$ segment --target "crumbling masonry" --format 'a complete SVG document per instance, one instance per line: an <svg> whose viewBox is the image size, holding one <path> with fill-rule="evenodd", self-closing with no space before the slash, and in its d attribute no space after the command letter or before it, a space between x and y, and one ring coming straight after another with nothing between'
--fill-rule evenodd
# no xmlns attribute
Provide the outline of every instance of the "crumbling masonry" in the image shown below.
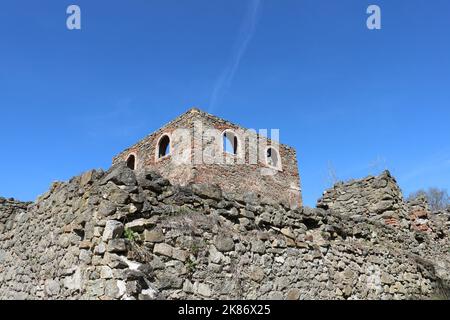
<svg viewBox="0 0 450 320"><path fill-rule="evenodd" d="M66 182L54 183L49 191L32 203L0 198L0 299L290 299L448 299L450 294L449 211L431 213L424 199L405 202L396 181L387 171L378 176L338 183L324 194L314 209L302 207L295 150L193 108L113 159L114 164L107 172L91 170Z"/></svg>
<svg viewBox="0 0 450 320"><path fill-rule="evenodd" d="M404 215L405 205L394 179L387 172L382 175L339 185L326 193L318 209L302 208L292 209L280 203L269 203L249 192L242 201L226 196L219 187L205 184L174 185L154 171L132 170L123 163L118 163L107 171L90 171L63 183L56 183L32 205L0 198L0 299L268 299L424 299L449 298L450 266L448 228L450 211L439 213L436 220L428 212L428 231L413 227L408 215ZM386 224L386 217L398 219L396 223ZM375 205L390 198L390 204ZM410 204L417 211L420 204Z"/></svg>

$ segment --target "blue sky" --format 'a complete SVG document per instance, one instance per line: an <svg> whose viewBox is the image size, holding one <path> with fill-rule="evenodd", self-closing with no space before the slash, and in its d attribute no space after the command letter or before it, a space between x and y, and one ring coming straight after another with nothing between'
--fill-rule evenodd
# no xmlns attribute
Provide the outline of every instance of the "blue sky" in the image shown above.
<svg viewBox="0 0 450 320"><path fill-rule="evenodd" d="M47 190L52 181L64 180L92 168L108 168L114 155L194 105L249 128L279 128L281 141L297 148L305 204L313 206L325 188L330 186L329 172L331 167L339 179L359 178L388 168L396 177L405 194L426 187L449 188L450 176L450 61L450 4L449 0L373 1L355 0L195 0L183 1L167 0L93 1L16 0L2 2L0 13L0 130L2 144L0 162L0 195L30 201ZM366 9L370 3L380 5L382 12L382 30L372 32L366 28ZM82 12L82 31L69 31L66 27L66 8L71 4L80 5Z"/></svg>

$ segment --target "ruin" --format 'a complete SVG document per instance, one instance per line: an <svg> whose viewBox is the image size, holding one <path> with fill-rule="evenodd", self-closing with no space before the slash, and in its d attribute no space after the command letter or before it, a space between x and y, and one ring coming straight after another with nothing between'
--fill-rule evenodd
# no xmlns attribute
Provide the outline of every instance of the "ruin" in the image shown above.
<svg viewBox="0 0 450 320"><path fill-rule="evenodd" d="M194 299L446 299L450 298L450 263L449 246L450 208L439 212L431 212L426 200L420 197L406 202L395 179L388 170L379 175L338 183L324 193L314 209L302 206L295 150L196 109L192 109L114 158L112 167L107 170L90 170L65 182L55 182L47 192L31 203L0 197L0 299L97 299L101 300Z"/></svg>
<svg viewBox="0 0 450 320"><path fill-rule="evenodd" d="M197 109L193 108L113 158L113 164L123 161L127 162L129 168L136 170L148 169L157 172L174 184L184 186L190 184L198 184L205 183L218 185L224 192L234 198L242 197L251 192L261 198L275 202L284 202L292 208L300 207L302 203L300 184L296 152L293 148L258 134L255 130L247 129Z"/></svg>
<svg viewBox="0 0 450 320"><path fill-rule="evenodd" d="M120 162L106 172L93 170L64 182L55 183L49 191L32 203L23 203L10 199L0 199L0 299L220 299L450 299L450 258L448 253L450 212L428 213L427 229L417 228L418 222L404 212L410 207L415 218L423 205L416 202L405 205L399 188L389 173L337 185L327 192L319 202L320 208L289 208L282 205L265 203L254 197L241 201L224 197L220 189L212 186L194 184L182 187L173 184L153 171L130 169L125 162ZM398 223L385 223L394 217Z"/></svg>

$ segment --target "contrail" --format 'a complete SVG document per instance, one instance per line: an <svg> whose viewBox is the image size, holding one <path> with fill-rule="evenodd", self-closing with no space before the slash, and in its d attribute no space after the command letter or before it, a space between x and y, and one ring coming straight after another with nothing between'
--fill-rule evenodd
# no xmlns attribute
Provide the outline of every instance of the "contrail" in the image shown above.
<svg viewBox="0 0 450 320"><path fill-rule="evenodd" d="M248 11L243 23L237 40L234 46L229 64L225 68L216 82L212 94L209 108L209 112L212 112L216 107L230 86L238 67L250 41L255 31L258 20L262 0L251 0Z"/></svg>

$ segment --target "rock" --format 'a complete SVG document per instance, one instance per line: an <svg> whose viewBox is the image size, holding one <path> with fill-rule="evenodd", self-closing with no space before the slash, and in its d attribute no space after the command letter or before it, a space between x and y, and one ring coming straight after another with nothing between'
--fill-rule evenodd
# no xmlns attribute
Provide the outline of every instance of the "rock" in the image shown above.
<svg viewBox="0 0 450 320"><path fill-rule="evenodd" d="M209 251L209 261L213 263L217 264L221 263L224 259L225 258L223 254L218 251L215 246L211 245L209 248L208 253Z"/></svg>
<svg viewBox="0 0 450 320"><path fill-rule="evenodd" d="M150 263L151 268L154 270L161 270L165 268L165 265L158 256L153 256L153 258L151 262Z"/></svg>
<svg viewBox="0 0 450 320"><path fill-rule="evenodd" d="M290 228L282 228L280 231L282 234L289 238L294 239L295 239L295 235Z"/></svg>
<svg viewBox="0 0 450 320"><path fill-rule="evenodd" d="M227 215L231 218L235 218L239 216L239 212L238 209L237 209L235 207L231 208L228 212L229 214Z"/></svg>
<svg viewBox="0 0 450 320"><path fill-rule="evenodd" d="M218 214L228 218L229 219L237 218L239 215L239 210L234 207L229 210L225 209L219 209L215 212Z"/></svg>
<svg viewBox="0 0 450 320"><path fill-rule="evenodd" d="M142 177L151 181L156 181L162 179L162 175L157 172L152 170L145 169L143 173L140 175L144 176Z"/></svg>
<svg viewBox="0 0 450 320"><path fill-rule="evenodd" d="M139 210L134 203L130 203L130 205L129 203L127 207L128 209L128 213L131 215L137 213Z"/></svg>
<svg viewBox="0 0 450 320"><path fill-rule="evenodd" d="M302 248L305 249L309 248L309 247L308 243L301 241L296 241L295 244L298 248Z"/></svg>
<svg viewBox="0 0 450 320"><path fill-rule="evenodd" d="M156 243L154 247L153 253L169 257L172 257L173 249L171 246L164 243Z"/></svg>
<svg viewBox="0 0 450 320"><path fill-rule="evenodd" d="M186 251L175 248L173 248L172 253L172 258L173 258L180 261L184 262L188 259L189 255L190 254Z"/></svg>
<svg viewBox="0 0 450 320"><path fill-rule="evenodd" d="M384 284L389 284L387 285L394 283L393 279L392 279L391 275L388 274L384 272L382 272L381 275L381 283Z"/></svg>
<svg viewBox="0 0 450 320"><path fill-rule="evenodd" d="M380 201L373 206L373 211L374 211L378 214L382 213L389 210L393 209L393 202L390 200L383 200L381 201Z"/></svg>
<svg viewBox="0 0 450 320"><path fill-rule="evenodd" d="M183 290L184 292L193 294L194 292L194 286L189 279L186 279L183 284Z"/></svg>
<svg viewBox="0 0 450 320"><path fill-rule="evenodd" d="M110 181L117 185L135 186L137 182L136 177L134 172L126 166L126 164L121 162L111 168L106 174L106 175L100 182L101 185L107 184Z"/></svg>
<svg viewBox="0 0 450 320"><path fill-rule="evenodd" d="M164 241L165 237L161 230L157 229L156 229L149 231L150 230L145 230L144 233L144 240L147 242L156 243L160 243Z"/></svg>
<svg viewBox="0 0 450 320"><path fill-rule="evenodd" d="M58 281L54 280L47 280L45 284L45 288L46 292L49 296L55 296L59 294L60 292L60 285Z"/></svg>
<svg viewBox="0 0 450 320"><path fill-rule="evenodd" d="M258 205L260 203L260 199L257 194L256 194L252 192L248 192L244 194L243 198L244 202L245 202L251 205Z"/></svg>
<svg viewBox="0 0 450 320"><path fill-rule="evenodd" d="M124 231L124 227L122 223L118 221L114 220L108 220L106 223L103 234L102 239L105 242L112 239L120 238L122 235Z"/></svg>
<svg viewBox="0 0 450 320"><path fill-rule="evenodd" d="M347 281L351 281L355 277L355 273L349 268L346 268L344 272L344 276Z"/></svg>
<svg viewBox="0 0 450 320"><path fill-rule="evenodd" d="M275 248L286 248L286 242L284 240L280 239L274 239L274 241L272 243L272 247Z"/></svg>
<svg viewBox="0 0 450 320"><path fill-rule="evenodd" d="M346 193L343 195L339 196L337 200L340 201L347 201L351 199L352 197L353 199L354 194L352 193Z"/></svg>
<svg viewBox="0 0 450 320"><path fill-rule="evenodd" d="M300 296L301 293L299 289L295 288L293 288L289 290L286 297L286 300L299 300Z"/></svg>
<svg viewBox="0 0 450 320"><path fill-rule="evenodd" d="M80 185L83 187L87 185L92 183L93 181L93 176L95 172L95 170L92 170L88 171L81 175Z"/></svg>
<svg viewBox="0 0 450 320"><path fill-rule="evenodd" d="M138 293L142 290L142 288L141 284L137 281L127 281L126 284L126 293L129 295L135 295Z"/></svg>
<svg viewBox="0 0 450 320"><path fill-rule="evenodd" d="M122 280L118 280L117 283L117 287L119 291L118 295L119 297L119 298L123 296L126 292L126 282Z"/></svg>
<svg viewBox="0 0 450 320"><path fill-rule="evenodd" d="M153 300L157 298L158 292L158 291L152 288L147 288L149 289L144 289L139 295L139 300Z"/></svg>
<svg viewBox="0 0 450 320"><path fill-rule="evenodd" d="M286 245L289 247L295 247L296 245L296 244L295 240L290 238L286 238Z"/></svg>
<svg viewBox="0 0 450 320"><path fill-rule="evenodd" d="M106 251L106 247L104 243L100 243L99 245L94 248L94 254L101 255L105 253Z"/></svg>
<svg viewBox="0 0 450 320"><path fill-rule="evenodd" d="M93 236L96 237L101 237L101 236L103 232L103 228L99 227L94 227L94 231Z"/></svg>
<svg viewBox="0 0 450 320"><path fill-rule="evenodd" d="M383 188L387 186L388 184L388 180L382 177L380 177L374 180L374 187L377 188Z"/></svg>
<svg viewBox="0 0 450 320"><path fill-rule="evenodd" d="M116 211L116 206L110 202L108 201L102 201L98 209L98 212L100 216L107 217L115 213Z"/></svg>
<svg viewBox="0 0 450 320"><path fill-rule="evenodd" d="M197 291L199 295L209 298L210 296L211 298L212 292L210 288L209 285L201 283L201 284L198 285L198 291Z"/></svg>
<svg viewBox="0 0 450 320"><path fill-rule="evenodd" d="M263 269L257 266L252 266L252 267L249 274L250 278L251 279L256 282L260 282L264 279L265 275L265 273Z"/></svg>
<svg viewBox="0 0 450 320"><path fill-rule="evenodd" d="M242 216L249 219L254 219L255 217L254 213L245 209L241 209L240 213L241 215Z"/></svg>
<svg viewBox="0 0 450 320"><path fill-rule="evenodd" d="M121 205L126 204L129 202L130 197L130 193L124 190L123 190L111 182L108 182L106 186L108 189L105 194L108 200L115 204Z"/></svg>
<svg viewBox="0 0 450 320"><path fill-rule="evenodd" d="M3 250L0 249L0 263L4 262L2 261L6 259L7 253Z"/></svg>
<svg viewBox="0 0 450 320"><path fill-rule="evenodd" d="M251 223L251 221L247 218L239 218L238 221L239 219L239 223L242 227L249 229L250 229Z"/></svg>
<svg viewBox="0 0 450 320"><path fill-rule="evenodd" d="M81 250L80 251L79 258L80 262L81 262L87 265L88 264L90 264L92 259L92 255L91 251L83 249Z"/></svg>
<svg viewBox="0 0 450 320"><path fill-rule="evenodd" d="M261 225L266 224L270 224L271 222L272 217L271 214L267 213L268 212L264 212L259 216L256 218L259 219L260 222L256 224ZM256 220L255 221L256 223Z"/></svg>
<svg viewBox="0 0 450 320"><path fill-rule="evenodd" d="M97 280L95 280L90 282L88 285L87 291L88 295L92 298L97 298L103 295L104 295L105 289L105 285L103 280L101 279Z"/></svg>
<svg viewBox="0 0 450 320"><path fill-rule="evenodd" d="M109 279L113 278L113 271L110 267L106 266L101 266L100 271L100 277L103 279Z"/></svg>
<svg viewBox="0 0 450 320"><path fill-rule="evenodd" d="M263 254L264 254L266 250L265 243L263 241L259 240L255 240L251 242L251 251L256 253Z"/></svg>
<svg viewBox="0 0 450 320"><path fill-rule="evenodd" d="M90 249L92 244L91 243L90 241L86 240L82 241L81 240L79 247L81 249Z"/></svg>
<svg viewBox="0 0 450 320"><path fill-rule="evenodd" d="M195 184L191 185L193 192L203 198L208 198L216 200L221 200L222 198L222 191L220 187L216 185L206 184Z"/></svg>
<svg viewBox="0 0 450 320"><path fill-rule="evenodd" d="M259 233L258 231L257 238L260 240L265 241L270 240L270 234L267 232L260 231Z"/></svg>
<svg viewBox="0 0 450 320"><path fill-rule="evenodd" d="M352 293L352 287L348 285L344 288L344 289L343 293L344 297L350 297Z"/></svg>
<svg viewBox="0 0 450 320"><path fill-rule="evenodd" d="M82 275L81 270L78 266L73 274L73 275L65 277L63 281L64 283L64 287L71 291L74 291L81 290L82 283Z"/></svg>
<svg viewBox="0 0 450 320"><path fill-rule="evenodd" d="M170 288L177 289L181 289L183 285L183 279L178 276L170 274L165 274L159 277L158 289L162 290L165 289L172 289Z"/></svg>
<svg viewBox="0 0 450 320"><path fill-rule="evenodd" d="M285 260L282 256L279 256L275 257L275 262L279 263L280 264L284 264Z"/></svg>
<svg viewBox="0 0 450 320"><path fill-rule="evenodd" d="M140 184L144 189L149 190L155 193L160 194L163 192L163 187L154 181L147 181L144 183L140 183Z"/></svg>
<svg viewBox="0 0 450 320"><path fill-rule="evenodd" d="M140 218L127 223L126 222L125 228L129 229L136 232L141 232L148 228L155 226L155 220L153 219L146 219Z"/></svg>
<svg viewBox="0 0 450 320"><path fill-rule="evenodd" d="M110 280L106 282L106 283L104 291L105 291L105 295L112 298L117 299L120 297L120 291L117 284L117 281L113 280Z"/></svg>
<svg viewBox="0 0 450 320"><path fill-rule="evenodd" d="M217 249L222 252L228 252L234 250L234 243L233 238L223 235L218 235L216 238L214 243Z"/></svg>
<svg viewBox="0 0 450 320"><path fill-rule="evenodd" d="M116 254L107 252L106 254L105 252L103 263L113 269L123 269L128 268L128 264Z"/></svg>
<svg viewBox="0 0 450 320"><path fill-rule="evenodd" d="M268 296L268 299L271 300L283 300L284 296L283 297L283 293L276 291L274 292L270 292Z"/></svg>
<svg viewBox="0 0 450 320"><path fill-rule="evenodd" d="M120 253L125 252L127 251L127 247L126 240L124 239L110 239L107 246L107 251L113 253Z"/></svg>

